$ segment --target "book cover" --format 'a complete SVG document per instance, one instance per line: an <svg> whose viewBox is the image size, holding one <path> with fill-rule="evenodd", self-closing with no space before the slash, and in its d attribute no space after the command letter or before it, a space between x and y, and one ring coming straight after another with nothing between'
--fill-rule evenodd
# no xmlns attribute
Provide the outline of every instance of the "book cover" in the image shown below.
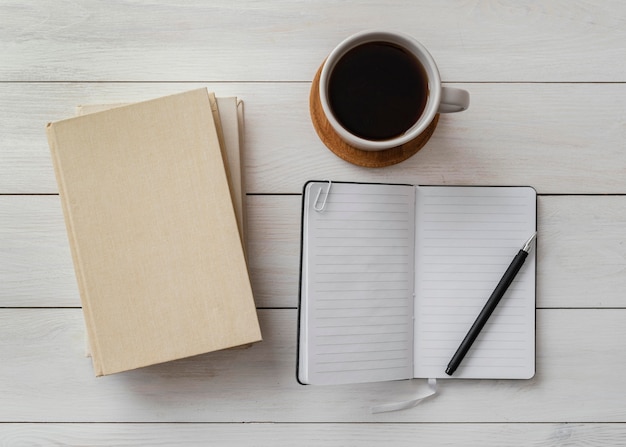
<svg viewBox="0 0 626 447"><path fill-rule="evenodd" d="M261 337L242 245L207 90L201 89L47 124L47 131L84 312L95 372L99 376L259 341Z"/></svg>
<svg viewBox="0 0 626 447"><path fill-rule="evenodd" d="M235 210L241 236L244 241L244 252L246 248L245 237L246 233L245 202L246 195L243 174L243 165L242 161L244 120L243 111L243 101L235 97L215 97L213 93L209 93L209 98L224 162L231 192L231 196ZM98 104L78 105L76 111L79 116L129 105L131 103L118 103L116 104Z"/></svg>

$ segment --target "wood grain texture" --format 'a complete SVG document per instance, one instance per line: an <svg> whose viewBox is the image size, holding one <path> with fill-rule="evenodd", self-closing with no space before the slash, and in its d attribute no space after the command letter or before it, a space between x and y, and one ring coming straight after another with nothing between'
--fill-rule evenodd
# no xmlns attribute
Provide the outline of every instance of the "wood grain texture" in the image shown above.
<svg viewBox="0 0 626 447"><path fill-rule="evenodd" d="M336 180L439 184L468 184L531 185L541 193L626 193L626 178L623 174L626 157L623 144L625 137L626 84L453 84L471 91L472 104L466 112L442 116L433 137L416 155L398 165L379 169L362 168L343 161L327 149L317 137L308 113L309 83L146 84L43 84L0 84L0 110L5 118L0 123L0 193L53 193L57 191L44 130L46 122L72 116L76 105L144 100L205 85L219 96L239 96L245 103L245 172L247 193L299 193L306 180L329 178Z"/></svg>
<svg viewBox="0 0 626 447"><path fill-rule="evenodd" d="M437 0L405 1L385 1L365 0L346 3L329 0L310 2L292 2L285 0L232 2L227 0L176 2L153 1L147 2L119 1L112 3L93 0L77 3L66 0L42 7L37 0L9 0L2 3L0 14L3 19L0 35L4 60L0 67L0 81L191 81L195 80L298 81L310 80L317 67L329 51L347 36L363 29L389 29L410 33L427 46L439 64L444 81L517 81L626 81L626 31L622 4L617 0L592 3L584 1L550 0L521 4L496 1L454 1L443 4Z"/></svg>
<svg viewBox="0 0 626 447"><path fill-rule="evenodd" d="M0 285L0 307L9 306L15 307L42 306L80 306L80 301L59 195L52 196L0 196Z"/></svg>
<svg viewBox="0 0 626 447"><path fill-rule="evenodd" d="M626 150L626 9L622 1L548 0L538 2L402 0L370 0L291 2L286 0L142 1L61 0L43 5L38 0L5 0L0 3L0 341L0 445L456 445L499 446L623 445L626 434L626 383L621 372L625 369L626 287ZM406 412L371 415L369 405L410 397L425 390L424 381L337 387L302 387L295 382L295 345L301 187L307 179L321 179L432 184L530 184L539 191L539 220L537 376L529 381L451 381L442 383L440 396ZM245 101L246 129L245 176L248 194L250 267L257 303L260 313L265 341L249 349L215 353L95 380L89 359L85 358L82 315L79 303L58 197L37 195L57 192L44 131L45 123L74 115L76 104L133 102L207 86L221 96L238 96ZM308 94L315 71L332 48L346 36L369 27L409 32L428 47L438 63L444 83L471 91L470 110L442 118L432 139L419 153L397 166L374 170L352 166L329 152L315 134L308 112Z"/></svg>
<svg viewBox="0 0 626 447"><path fill-rule="evenodd" d="M589 197L585 196L551 196L539 198L538 211L540 234L538 241L538 248L540 255L537 274L538 300L539 306L556 307L626 307L626 298L623 293L626 288L626 216L623 212L626 208L626 196Z"/></svg>
<svg viewBox="0 0 626 447"><path fill-rule="evenodd" d="M538 198L538 247L537 306L552 308L591 307L626 307L623 292L626 285L626 196L544 196ZM22 307L26 306L47 307L80 305L58 196L0 196L0 285L0 306ZM301 197L297 195L252 195L247 198L249 263L257 307L297 307L299 271Z"/></svg>
<svg viewBox="0 0 626 447"><path fill-rule="evenodd" d="M571 445L584 446L619 445L626 436L626 423L611 424L550 423L544 424L523 423L517 424L432 424L428 423L376 424L344 423L303 424L299 423L281 424L267 423L229 424L205 424L199 423L177 424L97 424L12 424L0 424L0 444L16 447L38 445L89 446L163 446L174 445L184 447L214 445L272 447L279 445L317 446L322 445L331 447L392 445L398 447L458 445L489 447L525 447L529 445L540 447Z"/></svg>
<svg viewBox="0 0 626 447"><path fill-rule="evenodd" d="M623 341L626 336L626 310L539 310L537 317L537 374L532 380L441 380L440 395L409 411L375 414L369 412L372 405L408 398L426 391L425 380L339 386L302 386L295 380L296 310L285 309L259 311L264 341L247 349L223 351L101 378L92 377L90 360L83 355L83 323L80 309L0 309L0 397L9 404L0 406L0 420L7 422L295 422L456 422L623 422L626 418L626 382L622 373L626 366L626 358L623 354Z"/></svg>

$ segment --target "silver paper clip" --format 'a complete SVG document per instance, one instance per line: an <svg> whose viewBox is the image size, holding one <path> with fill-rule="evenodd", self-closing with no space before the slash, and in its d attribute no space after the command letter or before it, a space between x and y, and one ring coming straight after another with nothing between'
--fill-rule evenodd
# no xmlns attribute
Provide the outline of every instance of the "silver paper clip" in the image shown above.
<svg viewBox="0 0 626 447"><path fill-rule="evenodd" d="M324 210L326 206L327 201L330 191L332 185L332 181L328 180L326 180L328 183L328 188L325 195L324 199L320 206L319 201L319 200L323 190L323 186L321 187L320 188L317 194L314 202L313 209L318 212L320 212Z"/></svg>

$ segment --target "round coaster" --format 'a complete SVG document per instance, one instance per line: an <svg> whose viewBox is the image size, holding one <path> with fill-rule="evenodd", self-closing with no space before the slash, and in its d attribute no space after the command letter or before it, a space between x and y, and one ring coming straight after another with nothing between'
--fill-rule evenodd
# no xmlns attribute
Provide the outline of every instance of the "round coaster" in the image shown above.
<svg viewBox="0 0 626 447"><path fill-rule="evenodd" d="M319 83L321 71L321 66L316 74L311 87L309 102L311 118L315 129L322 142L336 155L346 161L359 166L376 168L390 166L404 161L419 151L431 137L437 125L439 114L435 115L434 119L424 132L414 139L400 146L380 151L365 151L352 146L342 140L330 124L323 112L319 98Z"/></svg>

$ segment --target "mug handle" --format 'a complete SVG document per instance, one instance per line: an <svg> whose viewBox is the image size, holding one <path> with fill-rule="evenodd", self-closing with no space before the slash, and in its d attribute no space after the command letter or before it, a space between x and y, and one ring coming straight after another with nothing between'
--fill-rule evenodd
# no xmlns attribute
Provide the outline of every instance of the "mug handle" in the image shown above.
<svg viewBox="0 0 626 447"><path fill-rule="evenodd" d="M468 91L461 89L449 87L442 87L441 92L441 99L438 111L440 113L448 113L464 111L469 107L470 96Z"/></svg>

